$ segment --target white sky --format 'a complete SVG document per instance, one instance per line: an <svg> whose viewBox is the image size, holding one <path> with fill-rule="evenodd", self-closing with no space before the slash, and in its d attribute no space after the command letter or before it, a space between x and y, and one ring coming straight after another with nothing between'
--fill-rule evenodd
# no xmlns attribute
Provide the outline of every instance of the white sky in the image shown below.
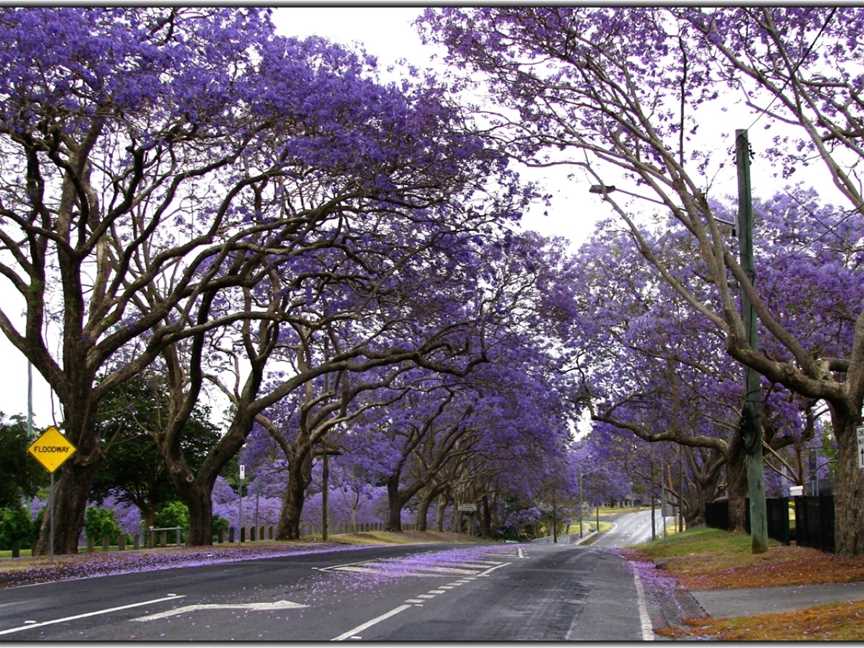
<svg viewBox="0 0 864 648"><path fill-rule="evenodd" d="M377 57L382 71L403 57L418 67L434 67L433 56L435 49L422 44L412 24L423 10L419 8L399 7L282 7L273 9L274 22L281 34L299 36L318 35L343 44L360 43L367 52ZM527 214L523 220L524 226L546 235L565 236L575 245L586 239L599 219L609 214L598 198L587 193L588 182L581 179L571 181L567 179L567 171L558 168L547 170L533 170L525 176L534 180L543 180L544 187L554 195L548 218L543 216L543 206ZM0 410L7 414L27 413L26 359L0 335L0 353L5 369L0 376ZM722 149L731 148L735 128L748 127L751 120L745 110L735 113L718 113L713 120L709 119L704 137L715 140ZM50 394L46 384L34 370L34 416L39 427L51 423ZM771 176L768 164L753 164L754 196L764 192L759 189L779 184ZM735 192L734 163L724 171L716 183L730 195ZM763 135L755 128L751 136L751 144L756 152L768 146L768 137L772 132ZM8 307L11 291L8 285L0 280L0 297ZM821 188L830 183L819 183Z"/></svg>

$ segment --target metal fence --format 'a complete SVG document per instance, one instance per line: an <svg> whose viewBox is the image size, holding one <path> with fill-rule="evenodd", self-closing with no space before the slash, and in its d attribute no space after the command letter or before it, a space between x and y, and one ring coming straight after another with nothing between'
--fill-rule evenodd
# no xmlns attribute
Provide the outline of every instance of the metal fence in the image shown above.
<svg viewBox="0 0 864 648"><path fill-rule="evenodd" d="M835 549L834 538L834 499L829 495L788 498L766 498L767 529L768 536L787 545L794 539L799 546L807 546L834 553ZM727 530L730 526L729 521L728 500L724 499L706 504L705 511L706 526ZM745 532L750 533L749 498L745 506ZM791 524L789 513L790 507L790 499L794 500L795 524Z"/></svg>

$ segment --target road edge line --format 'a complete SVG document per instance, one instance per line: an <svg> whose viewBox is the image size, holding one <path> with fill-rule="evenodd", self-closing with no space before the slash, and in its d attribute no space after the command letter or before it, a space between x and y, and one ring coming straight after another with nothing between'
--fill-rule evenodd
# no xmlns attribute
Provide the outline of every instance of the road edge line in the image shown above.
<svg viewBox="0 0 864 648"><path fill-rule="evenodd" d="M34 628L85 618L146 605L171 600L175 600L186 597L184 595L175 595L127 605L110 608L52 620L3 630L0 630L0 635L8 634Z"/></svg>
<svg viewBox="0 0 864 648"><path fill-rule="evenodd" d="M634 581L636 589L641 631L643 641L655 641L653 629L647 609L647 605L642 582L635 568L633 570Z"/></svg>
<svg viewBox="0 0 864 648"><path fill-rule="evenodd" d="M358 634L366 629L399 613L411 607L409 604L403 604L378 617L377 617L331 639L331 641L342 641L353 636Z"/></svg>

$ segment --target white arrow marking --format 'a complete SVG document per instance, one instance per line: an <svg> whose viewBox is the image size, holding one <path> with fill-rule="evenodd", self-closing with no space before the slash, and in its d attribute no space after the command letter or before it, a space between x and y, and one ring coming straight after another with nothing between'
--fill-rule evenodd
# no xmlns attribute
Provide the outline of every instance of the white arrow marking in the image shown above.
<svg viewBox="0 0 864 648"><path fill-rule="evenodd" d="M237 609L257 611L266 611L305 608L309 606L284 600L280 601L257 603L219 604L200 604L184 606L163 612L132 619L134 621L149 621L156 620L200 610L227 609Z"/></svg>

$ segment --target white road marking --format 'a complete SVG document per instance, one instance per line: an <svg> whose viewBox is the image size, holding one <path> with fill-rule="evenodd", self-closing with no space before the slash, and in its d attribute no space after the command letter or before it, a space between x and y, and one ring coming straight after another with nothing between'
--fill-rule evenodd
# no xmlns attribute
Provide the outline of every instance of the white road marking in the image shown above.
<svg viewBox="0 0 864 648"><path fill-rule="evenodd" d="M163 612L132 619L132 621L146 622L201 610L228 609L242 609L256 611L264 611L305 608L309 606L285 600L271 602L249 603L219 604L195 604L176 608Z"/></svg>
<svg viewBox="0 0 864 648"><path fill-rule="evenodd" d="M404 602L406 603L417 604L423 603L423 599L406 599Z"/></svg>
<svg viewBox="0 0 864 648"><path fill-rule="evenodd" d="M429 567L414 566L413 569L423 572L428 571L434 573L460 575L458 574L467 575L475 575L480 572L476 569L464 569L452 567L448 567L428 566Z"/></svg>
<svg viewBox="0 0 864 648"><path fill-rule="evenodd" d="M424 594L417 595L417 598L424 599L431 599L435 597L435 595L425 594Z"/></svg>
<svg viewBox="0 0 864 648"><path fill-rule="evenodd" d="M431 590L427 593L434 594L441 594L445 593L445 590L441 589L433 589L435 590Z"/></svg>
<svg viewBox="0 0 864 648"><path fill-rule="evenodd" d="M174 595L166 597L160 598L127 605L104 609L72 616L37 623L33 623L26 625L8 629L0 630L0 635L10 634L24 630L90 617L114 612L175 599L183 598L186 595Z"/></svg>
<svg viewBox="0 0 864 648"><path fill-rule="evenodd" d="M438 588L441 590L450 590L454 588L454 586L450 585L443 585Z"/></svg>
<svg viewBox="0 0 864 648"><path fill-rule="evenodd" d="M362 639L362 636L356 635L352 636L349 638L352 639L357 640Z"/></svg>
<svg viewBox="0 0 864 648"><path fill-rule="evenodd" d="M641 631L643 641L654 641L654 637L653 628L647 610L646 601L642 582L634 568L633 574L637 595Z"/></svg>
<svg viewBox="0 0 864 648"><path fill-rule="evenodd" d="M477 575L480 576L487 576L493 571L502 567L504 567L512 563L504 563L493 567L492 567L481 573Z"/></svg>
<svg viewBox="0 0 864 648"><path fill-rule="evenodd" d="M412 606L403 604L378 617L364 623L332 639L332 641L341 641L345 639L356 635L364 630L405 610L410 608Z"/></svg>
<svg viewBox="0 0 864 648"><path fill-rule="evenodd" d="M522 548L519 548L517 549L519 558L525 558L525 556Z"/></svg>
<svg viewBox="0 0 864 648"><path fill-rule="evenodd" d="M478 562L476 561L453 561L443 560L439 561L437 559L434 563L449 567L476 569L482 569L488 567L491 561Z"/></svg>
<svg viewBox="0 0 864 648"><path fill-rule="evenodd" d="M366 567L354 566L343 566L331 568L334 570L350 572L367 573L378 573L378 570Z"/></svg>

